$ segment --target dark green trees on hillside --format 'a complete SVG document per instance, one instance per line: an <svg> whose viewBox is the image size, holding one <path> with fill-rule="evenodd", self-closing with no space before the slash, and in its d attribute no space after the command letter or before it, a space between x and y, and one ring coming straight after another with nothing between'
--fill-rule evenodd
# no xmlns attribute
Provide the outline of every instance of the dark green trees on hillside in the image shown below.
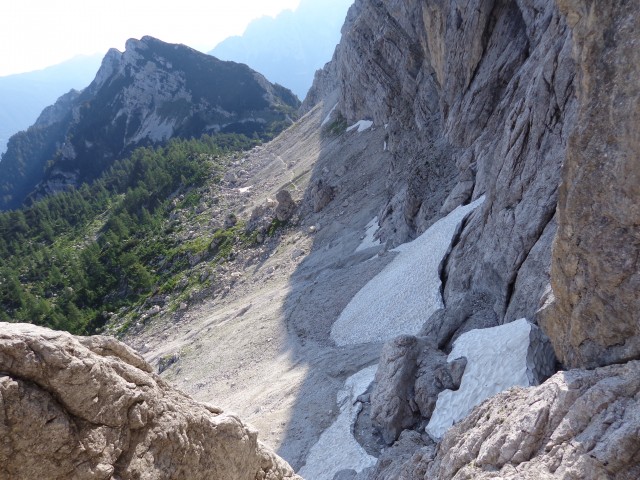
<svg viewBox="0 0 640 480"><path fill-rule="evenodd" d="M189 264L179 261L172 262L172 269L157 269L157 259L177 257L181 252L179 245L174 245L165 232L171 200L186 192L184 201L190 201L189 192L216 176L224 165L224 153L254 146L255 142L239 135L219 135L214 137L206 136L199 140L174 140L162 149L142 148L137 150L126 160L117 162L91 185L46 198L20 210L0 213L0 320L28 322L81 334L95 332L107 320L102 314L131 304L161 288Z"/></svg>

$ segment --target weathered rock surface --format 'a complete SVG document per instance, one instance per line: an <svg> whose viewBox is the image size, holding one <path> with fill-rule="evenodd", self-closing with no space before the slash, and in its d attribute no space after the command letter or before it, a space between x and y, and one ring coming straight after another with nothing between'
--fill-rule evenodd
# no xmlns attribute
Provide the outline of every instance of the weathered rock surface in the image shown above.
<svg viewBox="0 0 640 480"><path fill-rule="evenodd" d="M244 424L235 416L212 406L195 402L151 373L151 368L135 351L109 337L76 338L71 335L30 325L1 323L0 328L0 479L183 479L269 479L298 478L287 464L257 441L257 432Z"/></svg>
<svg viewBox="0 0 640 480"><path fill-rule="evenodd" d="M291 219L296 210L297 206L295 202L292 198L291 193L287 190L282 189L276 194L276 199L278 203L275 210L276 217L280 222L285 222Z"/></svg>
<svg viewBox="0 0 640 480"><path fill-rule="evenodd" d="M493 317L497 324L533 317L549 281L550 255L557 192L568 135L575 122L574 63L571 54L570 30L554 3L546 0L499 1L477 0L466 2L357 0L350 11L334 60L317 76L317 87L307 104L323 90L339 88L338 112L351 123L367 117L387 132L386 145L393 158L387 174L388 199L379 216L381 241L393 246L415 237L452 209L486 193L487 198L481 210L464 225L443 268L445 310L438 314L446 325L443 343L448 345L469 318L461 304L472 294L486 321Z"/></svg>
<svg viewBox="0 0 640 480"><path fill-rule="evenodd" d="M475 409L467 418L450 430L440 445L437 455L433 460L416 455L411 461L416 469L427 466L425 475L412 475L404 478L473 479L495 478L510 479L574 478L579 479L640 479L640 440L638 433L640 426L640 362L634 361L626 364L601 368L593 371L577 370L559 372L541 386L527 389L516 388L495 396Z"/></svg>
<svg viewBox="0 0 640 480"><path fill-rule="evenodd" d="M315 182L310 191L310 198L314 212L320 212L324 207L328 205L334 197L334 188L321 179Z"/></svg>
<svg viewBox="0 0 640 480"><path fill-rule="evenodd" d="M630 480L640 478L640 440L638 436L640 425L640 362L633 361L626 364L600 368L592 371L576 370L558 373L538 387L514 388L493 397L476 408L463 421L451 428L437 448L410 432L403 432L403 436L378 463L373 471L365 472L358 479L376 480L475 479L557 479L596 480L607 479Z"/></svg>
<svg viewBox="0 0 640 480"><path fill-rule="evenodd" d="M579 109L577 127L569 142L558 206L558 233L553 250L552 284L555 300L541 315L541 323L552 339L559 358L568 367L594 367L640 358L640 201L640 54L640 5L636 2L610 2L606 4L585 0L559 0L558 5L567 17L573 32L574 54L579 63Z"/></svg>
<svg viewBox="0 0 640 480"><path fill-rule="evenodd" d="M447 355L436 347L434 343L427 338L408 335L401 335L384 345L375 379L375 387L371 395L371 414L373 425L379 429L385 442L390 445L395 442L403 430L411 428L423 418L428 419L435 408L438 394L445 389L458 389L467 360L462 357L448 363Z"/></svg>

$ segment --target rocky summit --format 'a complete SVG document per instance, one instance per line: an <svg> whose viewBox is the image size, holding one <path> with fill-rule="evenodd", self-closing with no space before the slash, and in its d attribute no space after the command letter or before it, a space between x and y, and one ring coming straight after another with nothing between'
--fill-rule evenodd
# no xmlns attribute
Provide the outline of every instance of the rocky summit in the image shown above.
<svg viewBox="0 0 640 480"><path fill-rule="evenodd" d="M25 325L3 324L0 331L0 430L0 475L63 478L71 471L83 478L295 478L288 466L259 444L246 421L260 430L260 439L308 480L545 479L635 479L640 478L639 349L640 165L640 7L637 2L582 0L356 0L345 21L340 42L301 106L301 118L268 143L234 155L209 182L198 186L199 204L173 198L165 232L181 232L181 243L209 245L192 256L182 278L153 288L148 301L107 313L102 337L77 337ZM37 448L52 466L39 471L32 453ZM60 102L76 103L74 92ZM49 441L37 443L33 431Z"/></svg>
<svg viewBox="0 0 640 480"><path fill-rule="evenodd" d="M123 53L113 48L107 53L93 82L81 92L73 90L59 99L54 105L45 109L33 126L11 138L0 163L0 209L17 208L29 196L35 199L92 181L117 160L122 159L136 147L160 145L169 139L199 137L203 134L232 133L269 138L291 123L300 101L289 90L269 82L261 75L242 64L221 61L182 45L168 44L148 36L138 40L130 38Z"/></svg>

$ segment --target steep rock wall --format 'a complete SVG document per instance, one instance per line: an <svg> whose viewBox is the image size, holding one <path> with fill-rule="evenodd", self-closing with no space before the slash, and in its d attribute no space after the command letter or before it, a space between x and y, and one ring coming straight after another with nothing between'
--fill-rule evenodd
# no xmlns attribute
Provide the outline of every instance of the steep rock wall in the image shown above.
<svg viewBox="0 0 640 480"><path fill-rule="evenodd" d="M558 211L559 227L553 253L552 283L555 300L541 315L541 322L550 335L558 356L566 366L591 368L640 358L640 202L640 48L640 8L636 2L602 2L573 0L557 1L571 25L574 38L574 54L579 63L579 93L580 105L576 131L570 138L560 194Z"/></svg>
<svg viewBox="0 0 640 480"><path fill-rule="evenodd" d="M549 280L551 242L556 228L555 213L560 173L569 133L575 121L574 70L569 29L554 3L541 0L472 0L467 2L358 0L352 7L334 58L319 75L310 99L319 98L335 86L339 91L339 111L351 122L366 118L386 128L388 146L394 156L388 176L388 203L379 216L381 227L380 236L392 246L414 237L457 205L486 194L486 203L468 219L443 267L445 310L427 323L427 334L436 332L441 346L449 344L454 335L473 328L472 312L464 306L473 298L473 311L488 310L494 325L525 317L533 318Z"/></svg>

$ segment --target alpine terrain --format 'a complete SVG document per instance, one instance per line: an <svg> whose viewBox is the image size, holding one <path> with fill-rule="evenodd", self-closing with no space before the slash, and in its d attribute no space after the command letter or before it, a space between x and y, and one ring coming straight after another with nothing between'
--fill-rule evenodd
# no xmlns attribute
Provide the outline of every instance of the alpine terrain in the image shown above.
<svg viewBox="0 0 640 480"><path fill-rule="evenodd" d="M32 127L12 137L0 164L0 209L17 208L28 197L37 198L94 180L116 160L123 158L136 147L160 144L173 137L189 138L207 133L237 133L268 138L292 122L291 116L300 103L288 89L268 83L265 78L244 65L221 61L184 46L168 44L150 37L128 40L124 54L112 48L107 54L93 82L83 91L73 90L64 95L52 106L45 109Z"/></svg>
<svg viewBox="0 0 640 480"><path fill-rule="evenodd" d="M271 112L270 121L293 121L294 96L265 83L248 115L221 113L211 96L226 98L179 65L193 51L146 38L108 56L93 84L85 92L61 99L38 122L67 110L65 139L43 177L29 187L31 206L0 215L0 230L9 241L0 244L0 300L6 311L0 332L0 478L215 479L405 480L430 479L640 479L640 141L640 5L633 1L557 0L356 0L348 13L333 58L318 72L293 124L267 143L211 135L133 151L174 136L221 132L229 125L261 124L256 112ZM202 94L184 93L193 103L179 115L162 116L144 94L178 88L146 54L154 59ZM99 178L93 184L39 200L62 165L74 165L73 183ZM79 159L127 157L117 167L99 174ZM111 131L121 142L116 152L85 157ZM115 121L126 100L147 106L146 114ZM65 204L94 198L77 218L64 222ZM138 81L155 86L136 91L114 71L139 72ZM113 91L109 101L78 100L101 86ZM224 93L245 97L248 83L232 82ZM37 275L36 265L54 265L61 275ZM101 335L74 336L45 326ZM86 321L64 324L76 309ZM100 277L111 283L100 291Z"/></svg>
<svg viewBox="0 0 640 480"><path fill-rule="evenodd" d="M230 37L221 42L209 53L218 58L243 63L262 73L270 80L291 89L299 98L304 98L312 84L315 71L323 66L331 56L340 38L340 30L349 7L353 4L353 0L302 0L294 11L288 10L284 11L274 18L264 16L250 23L243 35Z"/></svg>

